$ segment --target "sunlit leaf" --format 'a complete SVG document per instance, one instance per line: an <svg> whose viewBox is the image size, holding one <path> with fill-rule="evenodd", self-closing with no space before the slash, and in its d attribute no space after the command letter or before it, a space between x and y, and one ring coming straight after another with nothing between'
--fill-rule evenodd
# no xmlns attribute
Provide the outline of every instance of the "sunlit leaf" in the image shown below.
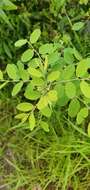
<svg viewBox="0 0 90 190"><path fill-rule="evenodd" d="M82 27L83 29L84 23L84 22L78 22L74 24L72 28L74 31L79 31Z"/></svg>
<svg viewBox="0 0 90 190"><path fill-rule="evenodd" d="M27 40L25 39L21 39L15 42L15 47L21 47L27 43Z"/></svg>
<svg viewBox="0 0 90 190"><path fill-rule="evenodd" d="M42 96L37 104L37 108L40 110L45 109L43 108L47 107L48 103L48 99L47 96Z"/></svg>
<svg viewBox="0 0 90 190"><path fill-rule="evenodd" d="M52 43L49 44L49 43L45 44L44 44L40 46L39 51L40 54L50 54L54 52L55 51L54 47Z"/></svg>
<svg viewBox="0 0 90 190"><path fill-rule="evenodd" d="M51 110L48 106L40 110L40 111L42 114L43 115L49 118L50 117L52 112L51 111Z"/></svg>
<svg viewBox="0 0 90 190"><path fill-rule="evenodd" d="M9 0L2 0L0 3L0 9L8 10L8 11L12 10L16 10L17 8L17 6Z"/></svg>
<svg viewBox="0 0 90 190"><path fill-rule="evenodd" d="M90 98L90 84L86 83L88 82L82 81L81 80L80 87L83 94L86 98Z"/></svg>
<svg viewBox="0 0 90 190"><path fill-rule="evenodd" d="M22 62L28 62L31 58L32 60L33 54L34 56L34 51L32 49L28 49L22 54L21 59Z"/></svg>
<svg viewBox="0 0 90 190"><path fill-rule="evenodd" d="M0 85L0 90L5 87L8 83L8 81L4 82L4 83Z"/></svg>
<svg viewBox="0 0 90 190"><path fill-rule="evenodd" d="M69 64L73 63L74 59L73 53L73 49L71 48L65 48L64 51L64 59L67 64Z"/></svg>
<svg viewBox="0 0 90 190"><path fill-rule="evenodd" d="M90 58L85 58L87 59L82 59L78 64L76 69L76 73L77 77L88 77L90 74L89 75L88 70L90 67Z"/></svg>
<svg viewBox="0 0 90 190"><path fill-rule="evenodd" d="M77 115L77 124L79 124L80 125L88 115L88 110L85 106L85 108L82 108Z"/></svg>
<svg viewBox="0 0 90 190"><path fill-rule="evenodd" d="M78 100L76 99L75 99L71 100L71 101L68 108L68 115L73 118L74 117L76 117L77 113L78 113L80 108L80 104Z"/></svg>
<svg viewBox="0 0 90 190"><path fill-rule="evenodd" d="M29 67L28 70L29 74L32 76L39 78L43 76L40 70L38 69L34 69L36 68Z"/></svg>
<svg viewBox="0 0 90 190"><path fill-rule="evenodd" d="M66 95L70 98L71 98L75 97L76 93L76 86L73 84L75 83L69 82L67 84L66 82L65 89Z"/></svg>
<svg viewBox="0 0 90 190"><path fill-rule="evenodd" d="M20 82L16 84L13 88L12 92L12 96L13 96L17 95L20 91L23 85L23 82L21 80Z"/></svg>
<svg viewBox="0 0 90 190"><path fill-rule="evenodd" d="M40 124L41 128L46 132L49 132L49 126L47 122L43 121L41 121Z"/></svg>
<svg viewBox="0 0 90 190"><path fill-rule="evenodd" d="M3 80L3 73L0 69L0 80Z"/></svg>
<svg viewBox="0 0 90 190"><path fill-rule="evenodd" d="M17 105L17 107L18 110L25 112L31 111L33 109L33 105L32 104L27 102L24 102Z"/></svg>
<svg viewBox="0 0 90 190"><path fill-rule="evenodd" d="M32 131L34 129L35 125L35 117L33 112L32 111L29 117L29 122L30 130Z"/></svg>
<svg viewBox="0 0 90 190"><path fill-rule="evenodd" d="M27 113L21 113L19 114L18 114L14 117L17 119L21 120L22 123L25 123L27 120L29 116L29 114Z"/></svg>
<svg viewBox="0 0 90 190"><path fill-rule="evenodd" d="M8 64L6 68L7 73L10 78L14 80L15 80L19 79L17 66L14 64Z"/></svg>
<svg viewBox="0 0 90 190"><path fill-rule="evenodd" d="M60 73L59 71L54 71L49 74L48 75L47 80L51 82L52 82L59 79Z"/></svg>
<svg viewBox="0 0 90 190"><path fill-rule="evenodd" d="M35 29L30 36L30 42L33 44L37 42L41 34L41 33L40 29Z"/></svg>
<svg viewBox="0 0 90 190"><path fill-rule="evenodd" d="M87 130L89 138L90 136L90 124L89 122Z"/></svg>
<svg viewBox="0 0 90 190"><path fill-rule="evenodd" d="M52 102L56 102L58 98L57 95L57 91L55 90L50 90L48 93L47 98L48 96L48 101Z"/></svg>
<svg viewBox="0 0 90 190"><path fill-rule="evenodd" d="M75 72L75 66L72 64L67 66L66 67L62 72L64 72L62 74L62 78L63 80L67 80L71 79Z"/></svg>
<svg viewBox="0 0 90 190"><path fill-rule="evenodd" d="M29 83L26 88L25 91L24 95L25 97L26 98L30 100L38 100L36 99L40 98L41 93L36 90L33 90L33 87L31 83Z"/></svg>
<svg viewBox="0 0 90 190"><path fill-rule="evenodd" d="M27 69L24 69L24 65L19 61L18 60L17 64L19 72L20 78L24 81L28 81L29 79L29 72L28 74Z"/></svg>

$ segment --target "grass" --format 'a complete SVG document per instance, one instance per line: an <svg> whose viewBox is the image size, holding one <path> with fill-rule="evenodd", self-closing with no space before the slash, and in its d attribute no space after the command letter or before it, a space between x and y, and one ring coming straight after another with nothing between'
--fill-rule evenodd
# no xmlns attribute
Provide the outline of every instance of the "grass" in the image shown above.
<svg viewBox="0 0 90 190"><path fill-rule="evenodd" d="M12 127L10 128L13 130L9 130L12 123L10 123L9 128L5 126L5 132L2 136L2 130L0 130L0 136L1 140L0 145L0 177L1 175L0 184L0 188L5 187L10 190L31 190L34 188L32 187L41 186L37 189L47 190L89 190L90 188L90 140L86 134L80 129L70 121L65 119L65 117L63 121L58 117L55 118L50 121L50 128L51 128L49 133L45 133L44 131L37 129L31 132L24 126L20 127L16 129Z"/></svg>

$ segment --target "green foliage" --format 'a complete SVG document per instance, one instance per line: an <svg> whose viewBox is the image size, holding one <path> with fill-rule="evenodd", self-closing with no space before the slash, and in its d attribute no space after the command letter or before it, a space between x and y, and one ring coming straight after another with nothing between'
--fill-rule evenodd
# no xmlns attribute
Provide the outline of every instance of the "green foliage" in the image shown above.
<svg viewBox="0 0 90 190"><path fill-rule="evenodd" d="M33 76L37 78L41 78L43 76L39 69L34 69L36 68L29 67L28 70L29 74L33 77Z"/></svg>
<svg viewBox="0 0 90 190"><path fill-rule="evenodd" d="M65 89L66 95L70 98L74 98L76 94L76 88L74 84L75 83L70 82L65 85Z"/></svg>
<svg viewBox="0 0 90 190"><path fill-rule="evenodd" d="M82 59L78 64L76 71L77 78L78 77L87 77L88 79L89 75L88 70L90 67L90 58L85 58L87 59Z"/></svg>
<svg viewBox="0 0 90 190"><path fill-rule="evenodd" d="M37 126L36 123L39 122L37 117L41 117L41 119L51 117L54 109L56 109L56 105L61 107L66 105L70 101L68 109L68 115L72 118L76 118L77 124L81 124L88 115L88 111L87 107L83 109L79 101L82 96L84 105L85 98L90 98L89 88L89 84L83 80L81 80L77 77L85 77L89 76L87 70L89 69L90 61L88 57L86 59L82 59L78 52L75 48L65 48L63 57L59 54L58 59L62 58L62 62L59 67L60 68L56 67L56 62L52 64L52 63L47 55L48 54L53 56L55 52L59 53L59 47L52 43L44 44L39 47L39 51L33 47L26 38L22 40L18 40L15 44L16 47L21 47L27 43L29 48L22 53L21 60L17 61L17 65L13 64L8 64L6 68L6 73L7 71L8 76L12 81L16 83L13 88L12 92L12 96L15 96L21 92L25 92L22 95L22 100L24 96L27 101L21 103L17 105L17 110L28 113L26 114L21 113L15 117L21 119L22 122L26 122L29 117L29 123L31 131ZM35 29L30 36L30 41L33 45L37 41L41 33L39 29ZM74 60L74 54L77 59L76 64L77 62L76 72L75 69L75 65L73 64ZM42 128L47 131L49 130L46 123ZM1 72L1 78L3 78L2 71ZM77 60L80 59L79 64ZM10 80L7 78L8 82ZM25 82L25 87L23 86ZM26 65L24 69L25 63ZM46 130L45 128L44 126L46 126Z"/></svg>
<svg viewBox="0 0 90 190"><path fill-rule="evenodd" d="M3 73L0 69L0 80L3 80Z"/></svg>
<svg viewBox="0 0 90 190"><path fill-rule="evenodd" d="M82 92L86 98L90 98L90 86L87 82L83 81L80 83L80 87Z"/></svg>
<svg viewBox="0 0 90 190"><path fill-rule="evenodd" d="M88 109L86 108L82 108L77 115L77 123L80 125L83 121L88 115Z"/></svg>
<svg viewBox="0 0 90 190"><path fill-rule="evenodd" d="M53 44L52 43L49 43L41 45L39 49L39 53L43 55L44 54L49 54L53 53L55 49L54 48Z"/></svg>
<svg viewBox="0 0 90 190"><path fill-rule="evenodd" d="M35 117L33 112L32 111L29 117L29 122L31 132L34 128L35 126Z"/></svg>
<svg viewBox="0 0 90 190"><path fill-rule="evenodd" d="M88 135L90 138L90 122L88 125Z"/></svg>
<svg viewBox="0 0 90 190"><path fill-rule="evenodd" d="M17 66L14 64L8 64L6 68L7 73L10 78L11 79L15 80L20 79L18 77L18 73Z"/></svg>
<svg viewBox="0 0 90 190"><path fill-rule="evenodd" d="M0 9L7 10L16 10L17 9L16 5L11 2L11 0L2 0L0 3Z"/></svg>
<svg viewBox="0 0 90 190"><path fill-rule="evenodd" d="M73 99L70 103L68 109L68 115L73 118L74 117L76 117L78 112L79 112L80 106L80 104L78 100L77 99Z"/></svg>
<svg viewBox="0 0 90 190"><path fill-rule="evenodd" d="M18 104L17 109L21 111L26 112L31 111L33 109L33 105L32 104L27 102L23 102L23 103Z"/></svg>
<svg viewBox="0 0 90 190"><path fill-rule="evenodd" d="M41 93L39 91L35 90L34 91L34 86L30 83L29 83L26 88L25 91L24 95L25 97L26 98L30 100L38 100L36 99L40 98Z"/></svg>
<svg viewBox="0 0 90 190"><path fill-rule="evenodd" d="M72 78L74 76L75 70L75 66L72 64L66 67L65 68L63 71L63 78L64 80L68 80Z"/></svg>
<svg viewBox="0 0 90 190"><path fill-rule="evenodd" d="M30 61L30 58L31 60L34 54L33 50L31 49L27 49L22 55L21 60L22 62L26 62Z"/></svg>
<svg viewBox="0 0 90 190"><path fill-rule="evenodd" d="M60 73L59 71L54 71L52 72L48 75L47 80L51 82L55 81L59 79Z"/></svg>
<svg viewBox="0 0 90 190"><path fill-rule="evenodd" d="M22 39L15 42L15 47L19 47L18 48L26 44L27 42L27 40L26 39Z"/></svg>
<svg viewBox="0 0 90 190"><path fill-rule="evenodd" d="M88 4L88 0L80 0L79 2L80 4L84 4L87 5Z"/></svg>
<svg viewBox="0 0 90 190"><path fill-rule="evenodd" d="M77 22L79 23L74 23L73 27L71 28L75 31L77 31L83 28L84 24L83 22Z"/></svg>
<svg viewBox="0 0 90 190"><path fill-rule="evenodd" d="M40 29L35 29L37 30L34 30L30 37L30 41L32 45L33 44L36 43L39 38L41 34L41 33Z"/></svg>
<svg viewBox="0 0 90 190"><path fill-rule="evenodd" d="M23 84L22 80L21 82L17 83L14 87L12 91L12 96L15 96L20 92L23 85Z"/></svg>
<svg viewBox="0 0 90 190"><path fill-rule="evenodd" d="M41 128L46 132L49 132L49 127L47 122L43 121L41 121L40 124Z"/></svg>
<svg viewBox="0 0 90 190"><path fill-rule="evenodd" d="M90 120L89 122L90 110L90 23L89 18L90 12L89 8L90 2L87 0L76 0L74 1L68 0L3 0L0 3L0 35L1 39L0 46L0 137L1 141L0 152L0 159L1 163L0 168L1 184L1 188L5 185L6 189L18 190L21 189L39 189L41 187L46 190L53 189L73 189L77 190L82 189L90 189L90 176L89 172L90 163L89 159L90 155Z"/></svg>
<svg viewBox="0 0 90 190"><path fill-rule="evenodd" d="M47 118L51 117L52 111L49 107L50 106L48 106L44 107L44 108L40 110L42 115L47 117Z"/></svg>
<svg viewBox="0 0 90 190"><path fill-rule="evenodd" d="M7 11L16 10L17 8L17 7L13 2L12 4L11 0L4 0L0 1L0 18L7 24L12 28L12 26L10 22L6 13L4 12Z"/></svg>

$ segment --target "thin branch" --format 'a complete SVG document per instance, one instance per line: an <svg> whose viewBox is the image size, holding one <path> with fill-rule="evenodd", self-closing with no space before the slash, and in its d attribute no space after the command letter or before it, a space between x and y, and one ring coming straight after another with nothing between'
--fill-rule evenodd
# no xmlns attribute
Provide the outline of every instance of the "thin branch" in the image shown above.
<svg viewBox="0 0 90 190"><path fill-rule="evenodd" d="M81 78L75 77L77 78L67 79L69 80L65 79L67 80L62 80L54 82L54 84L62 83L66 83L74 81L81 81L85 80L90 81L90 78ZM25 83L32 81L30 80L32 79L28 80L24 80L26 81L20 80L10 80L6 79L8 80L4 79L2 80L0 80L0 82L5 82L12 83L16 83L22 81Z"/></svg>

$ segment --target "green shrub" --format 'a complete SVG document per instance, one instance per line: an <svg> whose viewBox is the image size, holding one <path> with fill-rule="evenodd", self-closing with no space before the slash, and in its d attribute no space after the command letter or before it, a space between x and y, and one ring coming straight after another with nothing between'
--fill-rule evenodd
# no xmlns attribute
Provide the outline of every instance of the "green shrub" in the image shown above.
<svg viewBox="0 0 90 190"><path fill-rule="evenodd" d="M48 120L47 120L52 114L54 110L60 108L61 110L63 106L67 113L70 118L75 118L78 125L82 124L89 115L90 89L89 83L89 79L90 57L83 58L77 50L73 47L68 47L64 49L63 54L61 52L63 48L63 45L59 43L49 43L43 44L39 47L38 39L41 35L40 29L35 29L31 34L29 40L25 39L21 39L15 42L15 47L19 48L27 44L27 48L22 54L20 60L15 64L7 64L5 72L5 76L4 77L2 71L0 71L0 80L5 81L0 87L3 88L6 84L8 85L13 84L12 95L13 97L18 95L21 91L22 93L21 98L21 102L17 105L17 109L19 112L15 117L20 120L21 120L21 124L27 122L28 127L31 130L38 126L42 128L47 132L49 131ZM66 104L68 106L65 108ZM36 45L37 42L37 47Z"/></svg>

